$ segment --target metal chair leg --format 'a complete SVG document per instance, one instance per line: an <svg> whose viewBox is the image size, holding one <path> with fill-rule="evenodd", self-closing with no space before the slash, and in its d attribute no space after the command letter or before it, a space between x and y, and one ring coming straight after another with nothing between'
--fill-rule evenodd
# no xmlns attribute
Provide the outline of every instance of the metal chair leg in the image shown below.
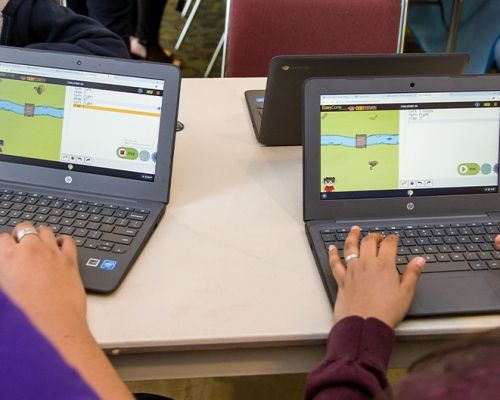
<svg viewBox="0 0 500 400"><path fill-rule="evenodd" d="M183 9L181 13L181 17L184 18L186 15L188 11L191 4L192 0L187 0Z"/></svg>
<svg viewBox="0 0 500 400"><path fill-rule="evenodd" d="M196 0L195 4L190 14L175 46L175 50L178 50L189 28L193 18L198 8L201 1L202 0Z"/></svg>
<svg viewBox="0 0 500 400"><path fill-rule="evenodd" d="M210 62L204 75L204 77L208 77L216 60L224 42L225 35L225 31L222 35L220 40L214 53Z"/></svg>

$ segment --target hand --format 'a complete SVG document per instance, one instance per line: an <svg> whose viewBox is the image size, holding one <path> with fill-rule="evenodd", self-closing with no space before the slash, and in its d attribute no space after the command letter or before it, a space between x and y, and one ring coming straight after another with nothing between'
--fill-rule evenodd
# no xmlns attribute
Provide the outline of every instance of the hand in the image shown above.
<svg viewBox="0 0 500 400"><path fill-rule="evenodd" d="M54 335L58 335L58 322L65 318L67 322L73 322L79 325L86 326L86 297L82 282L78 271L76 245L72 238L68 236L61 236L56 239L51 228L44 226L37 228L38 236L34 234L25 235L18 244L16 240L18 232L26 228L34 228L30 222L23 222L14 228L12 235L6 233L0 234L0 285L9 298L22 309L36 326L50 338Z"/></svg>
<svg viewBox="0 0 500 400"><path fill-rule="evenodd" d="M66 361L75 368L85 380L103 400L133 400L132 396L111 365L91 334L86 318L86 294L78 271L76 244L71 237L62 235L56 239L51 228L44 226L37 228L38 235L30 234L23 236L17 244L17 234L23 229L34 227L28 222L24 222L15 227L11 235L6 233L0 234L0 285L9 298L21 308L31 321L54 346Z"/></svg>
<svg viewBox="0 0 500 400"><path fill-rule="evenodd" d="M495 239L495 244L498 250L499 248L500 250L500 235L497 235Z"/></svg>
<svg viewBox="0 0 500 400"><path fill-rule="evenodd" d="M373 233L362 239L360 248L358 249L360 231L359 227L353 226L345 242L344 255L358 254L360 258L353 258L348 261L346 268L342 263L336 246L330 246L329 257L331 269L339 288L334 309L334 319L338 321L348 316L356 315L366 319L370 317L377 318L393 328L397 326L405 316L409 308L422 269L425 264L425 258L418 257L409 262L401 278L398 273L395 262L399 237L392 235L385 238L379 233Z"/></svg>

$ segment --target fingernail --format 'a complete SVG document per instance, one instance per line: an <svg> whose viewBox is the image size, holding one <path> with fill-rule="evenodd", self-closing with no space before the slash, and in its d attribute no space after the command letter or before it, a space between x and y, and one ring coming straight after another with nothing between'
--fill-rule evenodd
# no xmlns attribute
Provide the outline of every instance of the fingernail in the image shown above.
<svg viewBox="0 0 500 400"><path fill-rule="evenodd" d="M351 231L356 229L360 229L359 226L352 226L351 229Z"/></svg>
<svg viewBox="0 0 500 400"><path fill-rule="evenodd" d="M416 258L416 264L421 268L423 268L425 264L425 259L423 257L420 257Z"/></svg>
<svg viewBox="0 0 500 400"><path fill-rule="evenodd" d="M330 245L329 248L329 252L333 250L335 247L334 245Z"/></svg>

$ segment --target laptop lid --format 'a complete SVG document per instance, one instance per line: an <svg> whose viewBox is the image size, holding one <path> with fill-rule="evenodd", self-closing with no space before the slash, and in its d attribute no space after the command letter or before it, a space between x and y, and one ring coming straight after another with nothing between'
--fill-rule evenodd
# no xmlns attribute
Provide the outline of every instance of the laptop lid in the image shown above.
<svg viewBox="0 0 500 400"><path fill-rule="evenodd" d="M482 214L499 210L498 173L500 122L500 75L480 75L374 78L310 79L304 85L304 221L321 219L346 220L352 219L462 215Z"/></svg>
<svg viewBox="0 0 500 400"><path fill-rule="evenodd" d="M0 52L0 111L2 130L0 137L0 167L3 171L2 180L42 187L113 196L122 198L145 199L167 203L170 182L180 81L180 71L176 66L127 60L1 47Z"/></svg>
<svg viewBox="0 0 500 400"><path fill-rule="evenodd" d="M272 59L269 66L262 120L258 137L259 142L269 145L302 145L301 118L302 86L306 79L316 77L365 76L400 75L459 74L465 72L469 59L469 55L461 53L445 53L431 54L384 54L362 55L318 55L296 56L279 56ZM263 102L262 95L257 95L252 98L257 102ZM246 97L248 101L253 97Z"/></svg>

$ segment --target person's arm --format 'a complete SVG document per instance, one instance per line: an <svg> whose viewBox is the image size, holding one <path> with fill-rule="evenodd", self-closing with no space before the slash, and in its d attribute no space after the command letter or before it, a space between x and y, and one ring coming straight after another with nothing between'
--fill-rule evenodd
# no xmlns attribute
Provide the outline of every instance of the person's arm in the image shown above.
<svg viewBox="0 0 500 400"><path fill-rule="evenodd" d="M91 18L76 14L69 8L60 6L55 0L25 0L19 5L12 1L7 4L3 11L5 28L2 34L2 44L18 47L26 47L44 50L85 54L124 58L129 58L129 53L127 47L122 39Z"/></svg>
<svg viewBox="0 0 500 400"><path fill-rule="evenodd" d="M78 271L75 242L68 236L62 236L56 239L50 227L41 227L37 228L39 236L33 234L25 235L18 244L15 239L18 232L26 228L34 228L29 222L23 222L16 227L11 235L4 233L0 235L0 286L7 296L27 317L37 330L41 332L60 354L64 360L76 370L87 383L103 400L119 400L134 399L96 342L91 333L86 320L86 296Z"/></svg>
<svg viewBox="0 0 500 400"><path fill-rule="evenodd" d="M415 288L425 261L422 257L418 257L410 262L400 279L395 263L397 251L398 237L391 235L384 239L382 235L375 233L364 238L359 248L359 227L353 227L346 240L344 250L345 257L354 254L359 256L350 259L345 268L334 245L330 247L329 255L331 268L338 285L338 292L334 310L334 318L336 322L328 338L327 354L322 364L308 376L305 399L310 400L342 399L349 400L361 400L370 399L388 387L386 372L390 355L395 338L393 330L402 320L406 314L413 298Z"/></svg>

